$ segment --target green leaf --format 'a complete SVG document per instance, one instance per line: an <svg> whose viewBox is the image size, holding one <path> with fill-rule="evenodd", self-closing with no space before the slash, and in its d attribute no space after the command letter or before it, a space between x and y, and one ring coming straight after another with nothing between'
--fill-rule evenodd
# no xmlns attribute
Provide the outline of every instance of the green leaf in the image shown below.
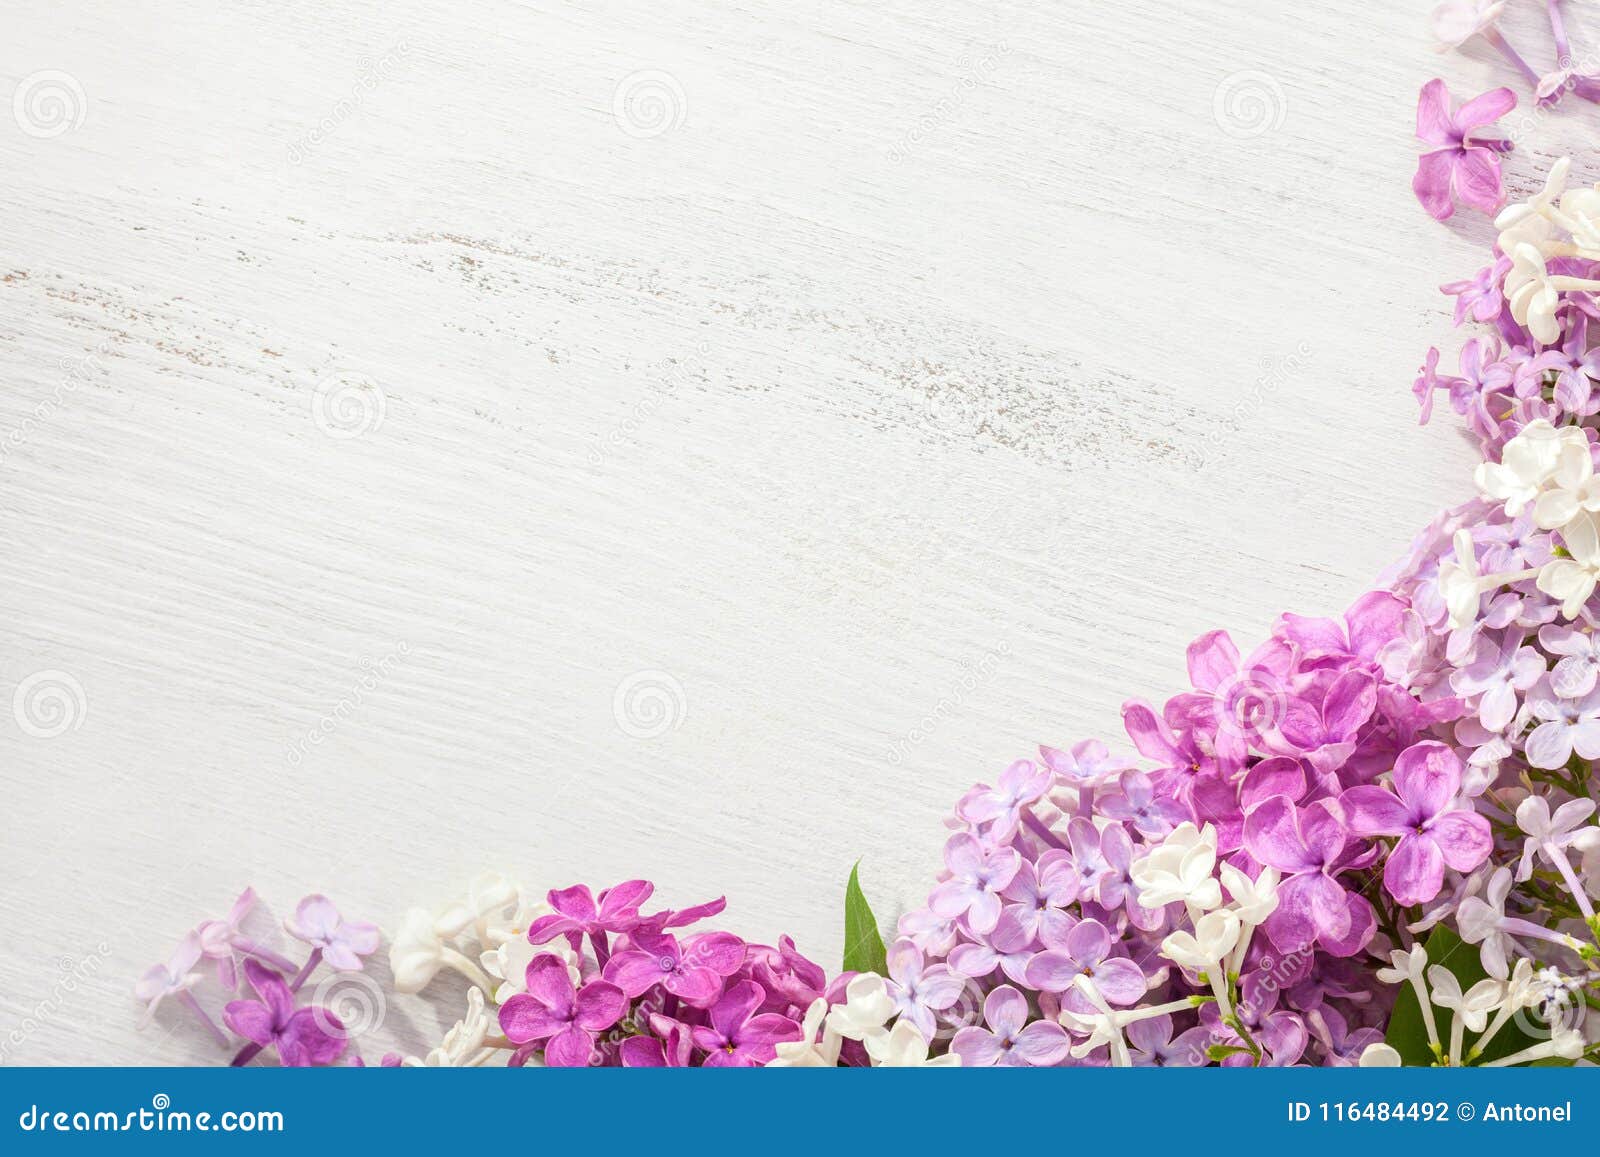
<svg viewBox="0 0 1600 1157"><path fill-rule="evenodd" d="M1428 1042L1426 1027L1415 988L1406 981L1398 996L1385 1039L1400 1055L1403 1064L1410 1066L1432 1066L1436 1060ZM1430 965L1441 965L1455 975L1463 991L1486 977L1477 947L1463 942L1455 932L1441 924L1434 928L1425 943ZM1536 1043L1536 1039L1523 1033L1513 1019L1501 1028L1483 1054L1474 1060L1474 1064L1510 1055ZM1433 1012L1442 1048L1448 1052L1453 1013L1449 1010L1435 1006ZM1469 1031L1464 1034L1463 1054L1470 1054L1477 1035Z"/></svg>
<svg viewBox="0 0 1600 1157"><path fill-rule="evenodd" d="M887 973L886 950L873 912L860 886L858 875L859 861L852 869L847 886L845 900L845 945L842 968L847 971Z"/></svg>

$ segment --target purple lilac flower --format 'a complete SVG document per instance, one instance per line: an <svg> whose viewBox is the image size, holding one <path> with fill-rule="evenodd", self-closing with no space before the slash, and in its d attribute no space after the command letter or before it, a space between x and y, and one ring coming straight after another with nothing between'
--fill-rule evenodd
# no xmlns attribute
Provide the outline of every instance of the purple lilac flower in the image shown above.
<svg viewBox="0 0 1600 1157"><path fill-rule="evenodd" d="M1282 873L1277 908L1262 926L1278 952L1301 952L1315 944L1337 955L1351 955L1365 945L1373 933L1376 918L1366 898L1348 891L1336 878L1342 871L1363 865L1355 854L1339 808L1329 800L1317 800L1302 808L1283 796L1272 796L1255 805L1244 819L1244 847L1255 860Z"/></svg>
<svg viewBox="0 0 1600 1157"><path fill-rule="evenodd" d="M1458 327L1469 317L1479 323L1488 323L1497 319L1504 305L1501 285L1505 276L1511 269L1511 261L1496 252L1494 263L1479 270L1473 277L1444 284L1440 288L1441 292L1456 297L1454 321Z"/></svg>
<svg viewBox="0 0 1600 1157"><path fill-rule="evenodd" d="M929 905L935 914L952 919L963 916L974 932L989 932L995 927L1001 913L1001 893L1010 883L1020 867L1020 858L1014 849L1002 848L987 850L971 834L959 833L950 838L945 845L945 862L953 878L936 886L930 896Z"/></svg>
<svg viewBox="0 0 1600 1157"><path fill-rule="evenodd" d="M1361 836L1400 836L1384 865L1384 887L1402 905L1431 901L1442 887L1445 865L1462 872L1472 871L1486 859L1493 847L1488 820L1469 810L1458 810L1455 805L1461 785L1463 766L1454 752L1439 742L1423 742L1406 749L1395 763L1393 791L1370 784L1347 789L1340 798L1352 831Z"/></svg>
<svg viewBox="0 0 1600 1157"><path fill-rule="evenodd" d="M543 1051L546 1064L555 1067L579 1067L588 1065L595 1046L595 1034L615 1025L627 1008L627 998L619 987L604 980L590 980L581 989L575 988L564 961L554 956L542 954L529 963L526 973L526 992L511 996L499 1010L499 1023L508 1040L519 1046L519 1062L537 1048Z"/></svg>
<svg viewBox="0 0 1600 1157"><path fill-rule="evenodd" d="M1002 894L1004 901L1003 912L1012 915L1030 939L1036 936L1042 924L1070 923L1075 919L1065 911L1079 896L1080 887L1077 868L1071 855L1065 850L1051 849L1040 856L1037 862L1022 860L1017 873Z"/></svg>
<svg viewBox="0 0 1600 1157"><path fill-rule="evenodd" d="M1581 699L1592 691L1600 680L1600 634L1553 623L1540 628L1538 637L1540 645L1552 654L1562 656L1550 671L1550 691L1560 699Z"/></svg>
<svg viewBox="0 0 1600 1157"><path fill-rule="evenodd" d="M1182 822L1191 818L1189 810L1173 799L1157 794L1149 776L1138 770L1127 770L1119 776L1116 789L1096 796L1095 805L1097 813L1108 818L1129 823L1143 836L1159 838Z"/></svg>
<svg viewBox="0 0 1600 1157"><path fill-rule="evenodd" d="M744 962L747 949L743 941L732 933L712 932L691 936L681 944L674 935L638 930L630 937L630 947L611 956L603 970L604 979L619 987L631 1000L659 983L667 992L699 1007L707 1007L723 993L724 979L736 973Z"/></svg>
<svg viewBox="0 0 1600 1157"><path fill-rule="evenodd" d="M229 1001L224 1010L223 1020L227 1027L256 1046L241 1053L234 1063L242 1064L262 1048L274 1050L285 1067L304 1067L330 1064L343 1054L348 1044L343 1023L331 1012L316 1006L296 1007L294 995L282 976L252 959L244 961L244 976L258 998Z"/></svg>
<svg viewBox="0 0 1600 1157"><path fill-rule="evenodd" d="M965 987L965 978L953 972L947 964L927 965L921 951L910 940L898 939L890 947L887 954L888 979L887 990L898 1014L915 1025L926 1040L934 1039L936 1028L936 1013L949 1009L960 997Z"/></svg>
<svg viewBox="0 0 1600 1157"><path fill-rule="evenodd" d="M1412 191L1432 217L1442 221L1453 215L1457 201L1491 215L1499 210L1504 201L1499 155L1510 150L1509 140L1482 136L1478 131L1509 113L1517 105L1516 95L1506 88L1493 89L1455 108L1445 82L1434 78L1421 89L1417 110L1417 137L1434 148L1420 157Z"/></svg>
<svg viewBox="0 0 1600 1157"><path fill-rule="evenodd" d="M1080 922L1059 939L1053 937L1043 940L1046 950L1034 957L1027 967L1025 974L1030 987L1061 995L1063 1006L1089 1016L1098 1011L1095 1005L1078 987L1078 977L1085 977L1108 1003L1123 1006L1136 1004L1148 990L1144 973L1132 960L1111 955L1113 942L1108 929L1098 920L1088 919Z"/></svg>
<svg viewBox="0 0 1600 1157"><path fill-rule="evenodd" d="M1050 770L1026 760L1018 760L1009 765L999 776L995 787L980 784L967 794L956 810L963 818L974 824L992 824L996 832L1007 832L1018 824L1023 809L1041 798L1049 787L1051 776Z"/></svg>
<svg viewBox="0 0 1600 1157"><path fill-rule="evenodd" d="M1134 1022L1125 1029L1132 1062L1137 1067L1198 1067L1207 1064L1206 1050L1214 1041L1210 1028L1196 1025L1174 1036L1174 1025L1171 1015L1163 1014Z"/></svg>
<svg viewBox="0 0 1600 1157"><path fill-rule="evenodd" d="M962 1058L963 1067L1012 1066L1048 1067L1067 1059L1071 1045L1070 1039L1060 1025L1044 1020L1029 1021L1030 1012L1027 1000L1020 992L1009 986L1001 986L988 993L983 1006L985 1026L967 1026L958 1031L952 1041L951 1049Z"/></svg>
<svg viewBox="0 0 1600 1157"><path fill-rule="evenodd" d="M333 904L325 896L313 895L303 899L292 916L285 920L285 926L291 935L313 946L324 962L337 971L357 971L362 969L362 958L375 952L380 945L380 933L376 924L344 920Z"/></svg>
<svg viewBox="0 0 1600 1157"><path fill-rule="evenodd" d="M780 1042L801 1039L800 1025L791 1018L773 1013L756 1013L766 997L760 986L751 981L741 981L730 986L710 1009L710 1024L693 1028L693 1038L696 1046L706 1051L705 1067L747 1067L765 1064L776 1055L775 1045Z"/></svg>

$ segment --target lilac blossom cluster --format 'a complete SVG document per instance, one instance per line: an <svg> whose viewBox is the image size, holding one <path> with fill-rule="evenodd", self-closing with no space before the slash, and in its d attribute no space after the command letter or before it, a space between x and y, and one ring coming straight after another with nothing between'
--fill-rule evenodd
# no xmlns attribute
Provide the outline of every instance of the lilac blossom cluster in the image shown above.
<svg viewBox="0 0 1600 1157"><path fill-rule="evenodd" d="M571 949L566 959L540 953L527 965L524 990L500 1006L499 1023L506 1038L516 1048L509 1062L518 1066L535 1054L550 1066L707 1067L752 1067L775 1060L779 1043L801 1040L805 1010L822 996L827 981L822 969L798 953L786 936L774 947L750 943L726 931L686 931L689 927L724 910L723 898L682 910L644 914L640 907L654 891L649 881L632 880L594 894L583 884L548 893L551 912L534 920L527 935L530 945L539 946L560 938Z"/></svg>
<svg viewBox="0 0 1600 1157"><path fill-rule="evenodd" d="M380 933L375 924L344 919L326 896L308 895L282 924L290 936L308 946L299 964L264 943L246 929L257 899L253 889L247 888L224 917L204 921L185 935L166 961L152 966L139 978L134 991L152 1017L165 1000L174 1002L195 1018L232 1057L231 1064L243 1065L260 1056L288 1067L324 1066L343 1061L360 1064L359 1058L349 1055L350 1032L336 1010L307 997L306 985L321 967L336 972L361 972L364 958L379 949Z"/></svg>

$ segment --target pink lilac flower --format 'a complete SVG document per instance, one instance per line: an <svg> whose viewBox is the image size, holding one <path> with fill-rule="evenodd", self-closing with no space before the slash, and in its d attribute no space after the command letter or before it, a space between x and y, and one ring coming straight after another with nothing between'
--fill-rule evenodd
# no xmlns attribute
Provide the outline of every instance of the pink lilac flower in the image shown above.
<svg viewBox="0 0 1600 1157"><path fill-rule="evenodd" d="M261 1049L272 1049L285 1067L304 1067L330 1064L343 1054L348 1044L343 1023L331 1012L316 1006L296 1007L294 995L283 977L252 959L244 962L244 977L259 999L233 1000L226 1005L222 1018L227 1027L257 1046L241 1053L234 1063L242 1064Z"/></svg>
<svg viewBox="0 0 1600 1157"><path fill-rule="evenodd" d="M531 943L543 943L559 935L575 936L627 932L641 922L639 908L653 892L653 885L646 881L632 880L602 891L598 903L587 886L581 885L550 892L547 899L555 913L538 918L528 930Z"/></svg>
<svg viewBox="0 0 1600 1157"><path fill-rule="evenodd" d="M633 999L658 983L668 992L696 1006L706 1007L722 995L724 979L737 972L745 961L746 945L739 937L727 932L712 932L689 937L682 945L671 934L636 931L631 938L632 947L614 954L604 966L604 977Z"/></svg>
<svg viewBox="0 0 1600 1157"><path fill-rule="evenodd" d="M751 981L741 981L728 988L710 1009L710 1024L692 1029L694 1044L707 1052L706 1067L746 1067L764 1064L776 1055L775 1045L780 1042L801 1039L801 1026L791 1018L773 1013L756 1013L766 997L760 986Z"/></svg>
<svg viewBox="0 0 1600 1157"><path fill-rule="evenodd" d="M1491 215L1498 211L1504 201L1499 155L1510 150L1511 144L1505 139L1482 136L1478 131L1512 111L1518 102L1511 90L1497 87L1455 108L1444 80L1430 80L1420 92L1417 113L1417 137L1433 148L1421 156L1412 188L1422 206L1435 218L1442 221L1453 215L1457 201Z"/></svg>
<svg viewBox="0 0 1600 1157"><path fill-rule="evenodd" d="M955 1034L951 1046L953 1052L960 1056L964 1067L1011 1066L1052 1067L1067 1058L1072 1042L1061 1026L1050 1021L1038 1020L1029 1023L1030 1012L1027 1000L1020 992L1009 986L1001 986L989 993L983 1007L985 1026L966 1026Z"/></svg>
<svg viewBox="0 0 1600 1157"><path fill-rule="evenodd" d="M506 1038L519 1046L518 1064L536 1049L542 1050L546 1064L555 1067L579 1067L588 1065L595 1046L595 1035L617 1023L628 1004L622 988L603 980L590 980L581 989L575 988L564 961L552 955L540 955L532 960L526 970L526 992L511 996L500 1009L499 1021Z"/></svg>
<svg viewBox="0 0 1600 1157"><path fill-rule="evenodd" d="M1497 320L1503 308L1505 300L1500 289L1505 276L1512 268L1510 260L1497 252L1493 263L1478 271L1473 277L1441 285L1441 292L1456 297L1454 321L1458 327L1469 318L1480 323L1487 323Z"/></svg>
<svg viewBox="0 0 1600 1157"><path fill-rule="evenodd" d="M1442 888L1445 866L1467 873L1482 864L1494 847L1488 822L1482 815L1455 807L1464 769L1458 756L1442 743L1426 742L1412 746L1400 755L1394 769L1394 791L1371 784L1350 788L1339 797L1352 831L1361 836L1400 836L1399 841L1386 858L1383 877L1386 890L1403 906L1431 901Z"/></svg>
<svg viewBox="0 0 1600 1157"><path fill-rule="evenodd" d="M1367 900L1358 893L1347 891L1337 877L1350 868L1365 866L1354 847L1339 808L1329 800L1318 800L1300 808L1285 796L1272 796L1253 807L1244 820L1244 847L1255 860L1282 873L1277 908L1262 926L1278 952L1298 953L1316 944L1337 955L1349 956L1364 946L1372 935L1375 917Z"/></svg>

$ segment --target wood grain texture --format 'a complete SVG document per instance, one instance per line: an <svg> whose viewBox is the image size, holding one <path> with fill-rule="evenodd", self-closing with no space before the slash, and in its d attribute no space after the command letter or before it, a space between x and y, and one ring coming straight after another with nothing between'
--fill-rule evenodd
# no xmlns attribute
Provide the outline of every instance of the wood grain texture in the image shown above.
<svg viewBox="0 0 1600 1157"><path fill-rule="evenodd" d="M953 0L383 3L0 1L0 95L66 74L66 132L43 105L0 118L0 776L4 785L0 1018L7 1062L184 1063L215 1056L191 1030L138 1029L129 984L187 928L252 882L282 911L312 889L383 921L493 865L549 886L650 875L673 904L728 893L730 926L755 938L787 932L832 967L842 944L842 885L854 859L882 915L925 894L956 795L1039 743L1120 737L1119 702L1178 689L1186 640L1216 625L1256 641L1280 609L1330 613L1350 602L1438 507L1464 497L1473 453L1447 422L1419 431L1408 386L1425 345L1448 335L1440 281L1476 268L1482 223L1430 223L1409 196L1415 89L1437 69L1461 92L1505 80L1489 59L1431 56L1421 5L1245 3L965 4ZM447 1014L406 998L373 1039L416 1048ZM50 687L65 688L69 720L2 710ZM1587 107L1534 127L1540 149L1581 133ZM1517 189L1538 183L1526 155L1509 165ZM1574 4L1575 36L1600 25Z"/></svg>

